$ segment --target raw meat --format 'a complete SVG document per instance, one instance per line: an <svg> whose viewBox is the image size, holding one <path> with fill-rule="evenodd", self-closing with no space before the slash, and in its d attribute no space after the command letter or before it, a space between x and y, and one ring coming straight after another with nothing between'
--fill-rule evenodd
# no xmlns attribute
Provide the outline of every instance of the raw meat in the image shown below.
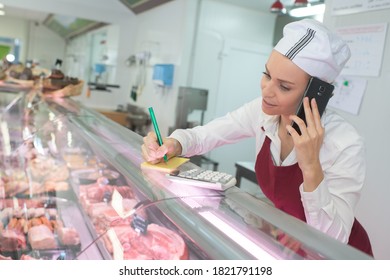
<svg viewBox="0 0 390 280"><path fill-rule="evenodd" d="M58 228L57 232L59 240L61 244L67 246L72 245L76 245L80 244L80 238L78 233L75 228L60 227L62 228Z"/></svg>
<svg viewBox="0 0 390 280"><path fill-rule="evenodd" d="M22 250L26 249L26 240L23 234L21 233L16 232L12 230L3 230L1 231L0 232L0 251L7 252Z"/></svg>
<svg viewBox="0 0 390 280"><path fill-rule="evenodd" d="M57 247L54 235L49 228L45 225L37 225L39 226L34 226L29 229L28 234L28 239L32 249L54 249Z"/></svg>
<svg viewBox="0 0 390 280"><path fill-rule="evenodd" d="M10 257L6 257L0 254L0 260L12 260L12 258Z"/></svg>
<svg viewBox="0 0 390 280"><path fill-rule="evenodd" d="M25 254L22 254L20 258L20 260L39 260L35 258Z"/></svg>
<svg viewBox="0 0 390 280"><path fill-rule="evenodd" d="M167 260L171 260L188 259L188 250L183 238L173 231L164 227L154 224L149 224L146 235L138 234L133 228L124 226L113 227L118 238L119 239L124 251L124 259L134 259ZM110 244L106 247L112 252L112 246L107 235L105 238L105 242Z"/></svg>

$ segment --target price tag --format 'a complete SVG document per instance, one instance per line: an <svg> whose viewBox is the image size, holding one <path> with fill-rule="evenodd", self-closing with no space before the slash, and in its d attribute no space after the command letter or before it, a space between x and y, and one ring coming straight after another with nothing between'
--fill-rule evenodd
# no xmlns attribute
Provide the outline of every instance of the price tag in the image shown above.
<svg viewBox="0 0 390 280"><path fill-rule="evenodd" d="M66 260L66 253L65 252L61 252L57 259L58 260Z"/></svg>
<svg viewBox="0 0 390 280"><path fill-rule="evenodd" d="M13 197L13 205L14 209L19 209L19 202L17 198L15 197Z"/></svg>
<svg viewBox="0 0 390 280"><path fill-rule="evenodd" d="M147 229L149 222L140 216L135 214L134 213L133 219L131 223L131 225L134 229L137 232L145 235L147 233Z"/></svg>
<svg viewBox="0 0 390 280"><path fill-rule="evenodd" d="M113 228L110 228L107 232L109 238L112 244L113 252L113 256L114 260L123 260L124 258L124 254L122 245L119 240Z"/></svg>
<svg viewBox="0 0 390 280"><path fill-rule="evenodd" d="M104 202L108 203L111 199L112 194L110 193L112 192L106 191L105 190L103 197L103 202Z"/></svg>
<svg viewBox="0 0 390 280"><path fill-rule="evenodd" d="M116 190L114 190L111 197L111 205L121 218L124 218L125 214L124 215L123 204L123 198L121 194Z"/></svg>

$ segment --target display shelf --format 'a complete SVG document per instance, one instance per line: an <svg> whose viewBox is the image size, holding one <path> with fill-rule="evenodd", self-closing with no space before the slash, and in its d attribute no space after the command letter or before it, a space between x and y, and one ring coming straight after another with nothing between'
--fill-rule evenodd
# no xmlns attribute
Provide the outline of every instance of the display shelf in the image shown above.
<svg viewBox="0 0 390 280"><path fill-rule="evenodd" d="M192 187L173 182L167 179L164 173L151 170L143 170L139 167L143 161L141 153L142 137L130 130L112 121L95 111L86 107L71 99L49 99L34 101L34 107L28 112L32 138L39 138L33 144L41 143L42 151L60 161L64 159L64 152L73 151L73 157L67 163L71 173L77 168L96 168L100 170L103 166L120 174L118 181L114 183L83 185L72 177L70 183L73 196L67 196L77 207L66 215L80 234L81 250L86 250L76 259L151 258L158 258L222 259L260 259L264 260L279 259L371 259L369 256L345 244L341 243L277 209L271 205L250 195L239 188L233 187L223 192ZM159 247L166 255L153 252L145 255L128 250L127 237L132 234L131 223L134 216L127 219L118 219L118 214L108 210L113 189L124 192L126 203L149 202L137 209L137 213L145 216L155 229L166 238L165 231L170 232L179 243L175 243L177 247ZM142 235L137 236L142 244L154 236ZM281 236L288 239L294 244L294 249L282 242ZM197 166L189 162L179 167L184 170ZM116 234L119 246L115 246L112 233ZM183 241L188 254L179 250ZM120 227L109 221L113 220L120 221ZM98 239L103 230L112 229ZM121 231L126 232L125 236L121 235ZM109 251L107 246L113 246ZM118 248L123 251L118 254ZM175 254L176 248L179 253Z"/></svg>

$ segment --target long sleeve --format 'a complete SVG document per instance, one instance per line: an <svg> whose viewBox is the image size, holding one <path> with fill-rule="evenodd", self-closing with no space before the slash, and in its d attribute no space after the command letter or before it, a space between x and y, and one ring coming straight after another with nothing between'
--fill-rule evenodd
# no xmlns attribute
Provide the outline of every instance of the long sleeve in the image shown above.
<svg viewBox="0 0 390 280"><path fill-rule="evenodd" d="M191 129L177 129L169 136L176 139L182 144L182 155L187 156L197 155L206 153L211 150L225 144L235 143L241 139L249 137L254 137L256 133L256 128L258 131L261 117L261 102L259 98L258 98L229 113L210 122L203 126L199 126Z"/></svg>
<svg viewBox="0 0 390 280"><path fill-rule="evenodd" d="M321 231L345 243L347 243L354 220L354 211L359 200L361 191L364 184L366 167L364 145L362 138L356 132L354 128L335 115L332 115L325 123L326 135L320 156L325 178L314 192L303 192L303 186L299 186L307 223Z"/></svg>

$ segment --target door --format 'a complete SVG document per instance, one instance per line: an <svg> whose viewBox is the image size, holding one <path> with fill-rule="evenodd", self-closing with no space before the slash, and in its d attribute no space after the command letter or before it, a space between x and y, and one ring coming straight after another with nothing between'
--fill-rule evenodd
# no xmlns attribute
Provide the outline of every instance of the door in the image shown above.
<svg viewBox="0 0 390 280"><path fill-rule="evenodd" d="M193 77L193 85L205 87L209 89L209 97L207 110L205 116L205 122L223 115L237 108L241 105L261 95L260 86L260 79L265 68L265 64L271 51L272 47L250 42L227 39L215 32L211 31L207 32L201 32L198 38ZM210 152L207 156L211 159L219 163L218 170L230 173L235 175L235 162L240 161L255 161L256 156L255 151L255 139L247 139L238 143L218 148Z"/></svg>

